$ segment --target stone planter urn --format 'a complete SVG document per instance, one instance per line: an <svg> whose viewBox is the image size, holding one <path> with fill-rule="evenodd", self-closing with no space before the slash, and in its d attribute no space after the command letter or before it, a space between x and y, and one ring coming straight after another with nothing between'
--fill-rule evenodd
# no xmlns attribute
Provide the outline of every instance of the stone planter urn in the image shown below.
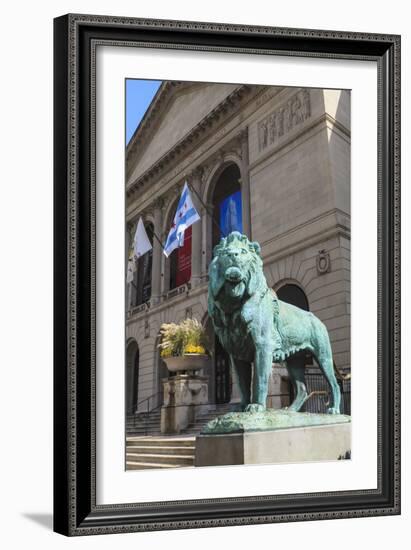
<svg viewBox="0 0 411 550"><path fill-rule="evenodd" d="M203 369L204 371L208 368L210 363L210 359L208 355L202 354L186 354L183 356L179 356L163 358L169 371L173 373L182 372L193 371L197 371Z"/></svg>
<svg viewBox="0 0 411 550"><path fill-rule="evenodd" d="M163 405L161 409L161 432L167 434L178 434L190 424L195 422L197 416L202 414L208 411L208 376L200 375L197 371L208 369L210 362L209 356L204 354L187 354L182 356L163 358L170 373L170 378L163 379L164 397Z"/></svg>

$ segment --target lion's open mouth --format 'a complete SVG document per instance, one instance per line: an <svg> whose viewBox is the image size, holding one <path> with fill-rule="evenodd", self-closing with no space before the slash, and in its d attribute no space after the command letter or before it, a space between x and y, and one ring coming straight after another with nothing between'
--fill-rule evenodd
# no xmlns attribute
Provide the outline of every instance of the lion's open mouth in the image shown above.
<svg viewBox="0 0 411 550"><path fill-rule="evenodd" d="M236 284L240 283L243 279L242 274L239 268L235 267L230 267L226 270L225 275L225 279L232 284Z"/></svg>
<svg viewBox="0 0 411 550"><path fill-rule="evenodd" d="M225 282L226 280L225 289L226 295L232 298L238 299L242 297L245 290L245 286L241 270L237 267L231 266L225 272Z"/></svg>

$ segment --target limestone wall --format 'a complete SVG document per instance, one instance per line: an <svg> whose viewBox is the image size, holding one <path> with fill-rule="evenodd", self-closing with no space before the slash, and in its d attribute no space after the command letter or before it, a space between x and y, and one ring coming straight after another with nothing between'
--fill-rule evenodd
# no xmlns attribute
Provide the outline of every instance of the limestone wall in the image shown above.
<svg viewBox="0 0 411 550"><path fill-rule="evenodd" d="M238 112L230 112L225 125L219 118L219 130L199 143L198 150L190 153L193 169L200 165L203 176L198 190L208 206L215 176L227 162L239 162L243 187L248 177L251 236L261 244L265 275L269 286L275 289L286 283L295 283L306 293L310 310L326 324L330 335L335 361L339 368L350 368L350 97L347 91L288 88L272 88L256 87ZM193 250L193 262L196 255L201 254L201 285L175 297L162 299L145 312L131 316L127 323L127 337L136 339L140 351L138 402L159 391L160 377L157 344L158 331L162 322L177 322L189 315L205 321L207 309L206 271L211 252L211 222L202 208L201 249ZM154 137L138 168L153 163L158 152L172 147L172 142L185 132L203 111L192 113L188 106L199 106L206 111L212 108L211 98L217 102L231 91L230 86L216 85L214 96L211 84L190 93L182 104L178 96L165 120L158 122L160 130ZM163 202L161 231L166 234L170 208L179 192L172 192L174 182L180 182L178 163L168 174L163 174L150 186L143 188L127 206L135 218L139 213L139 204L144 204L146 219L153 215L147 202L161 195L161 188L168 189ZM167 291L167 262L162 258L162 289ZM246 129L246 146L234 136L243 134ZM156 150L149 151L155 142ZM185 165L187 159L182 159L181 166ZM247 200L247 194L243 192L243 200Z"/></svg>

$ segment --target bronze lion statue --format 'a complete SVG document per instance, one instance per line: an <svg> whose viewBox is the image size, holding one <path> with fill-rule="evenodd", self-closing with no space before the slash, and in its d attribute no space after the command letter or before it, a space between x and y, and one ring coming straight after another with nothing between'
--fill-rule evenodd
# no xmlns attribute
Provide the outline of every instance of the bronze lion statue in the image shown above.
<svg viewBox="0 0 411 550"><path fill-rule="evenodd" d="M268 384L273 362L287 361L287 367L295 392L295 398L288 410L299 411L307 398L304 369L287 359L304 350L310 351L316 359L331 389L331 403L327 412L339 415L341 396L339 386L334 373L332 352L328 333L324 324L313 314L278 299L275 293L267 286L260 254L260 245L256 242L250 242L246 236L233 231L215 247L209 269L208 309L216 333L223 347L229 355L231 363L238 376L243 411L258 411L265 410L268 390Z"/></svg>

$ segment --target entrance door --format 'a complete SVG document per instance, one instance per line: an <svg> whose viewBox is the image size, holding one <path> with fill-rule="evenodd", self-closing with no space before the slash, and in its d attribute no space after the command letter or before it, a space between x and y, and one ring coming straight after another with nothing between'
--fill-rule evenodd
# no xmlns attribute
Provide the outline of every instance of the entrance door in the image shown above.
<svg viewBox="0 0 411 550"><path fill-rule="evenodd" d="M136 410L138 402L138 390L139 368L139 351L137 343L133 339L129 344L127 348L127 374L126 378L127 414L134 414Z"/></svg>
<svg viewBox="0 0 411 550"><path fill-rule="evenodd" d="M230 367L229 357L221 345L217 337L215 339L215 377L216 399L216 403L221 404L230 402L231 397L231 384L232 386Z"/></svg>
<svg viewBox="0 0 411 550"><path fill-rule="evenodd" d="M286 284L277 290L277 295L280 300L296 306L306 311L309 310L308 300L303 290L295 284ZM294 368L303 368L307 365L313 365L312 357L310 352L302 351L293 356L287 360L288 367ZM295 396L295 389L290 383L290 402L292 402ZM307 409L305 404L302 409L304 411Z"/></svg>

